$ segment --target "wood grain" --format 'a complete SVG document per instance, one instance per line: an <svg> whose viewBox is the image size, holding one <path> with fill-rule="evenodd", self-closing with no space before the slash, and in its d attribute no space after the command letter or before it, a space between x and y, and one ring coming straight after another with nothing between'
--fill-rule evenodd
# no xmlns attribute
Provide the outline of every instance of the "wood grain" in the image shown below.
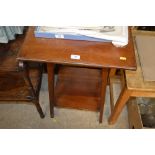
<svg viewBox="0 0 155 155"><path fill-rule="evenodd" d="M85 66L103 68L101 67L112 68L117 68L130 69L135 70L136 68L136 64L134 51L132 38L130 32L129 35L129 41L128 45L122 48L115 47L112 43L103 42L85 41L58 39L36 38L35 39L34 32L34 27L30 27L27 33L27 35L23 45L18 56L18 59L21 60L35 61L50 62L58 64L65 64L74 65ZM70 58L72 54L79 55L80 55L80 60L74 60ZM125 57L127 61L124 61L120 60L120 57Z"/></svg>
<svg viewBox="0 0 155 155"><path fill-rule="evenodd" d="M55 90L55 105L61 107L65 107L79 109L95 111L99 111L100 102L100 92L101 74L101 70L99 69L82 68L76 67L63 66L59 68L58 78Z"/></svg>

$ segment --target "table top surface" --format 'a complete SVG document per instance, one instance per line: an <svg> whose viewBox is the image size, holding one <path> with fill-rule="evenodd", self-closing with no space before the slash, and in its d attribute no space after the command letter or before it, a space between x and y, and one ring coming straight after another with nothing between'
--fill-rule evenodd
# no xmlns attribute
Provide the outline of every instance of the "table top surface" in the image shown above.
<svg viewBox="0 0 155 155"><path fill-rule="evenodd" d="M34 27L29 27L23 44L20 51L17 59L19 60L26 61L33 61L46 62L60 64L65 64L81 66L95 67L102 68L106 67L107 68L119 68L135 70L136 68L136 64L134 48L131 33L129 33L129 44L124 47L116 47L110 42L106 42L86 41L72 40L60 39L36 38L34 35ZM76 55L80 56L80 59L73 59L72 60L71 55Z"/></svg>

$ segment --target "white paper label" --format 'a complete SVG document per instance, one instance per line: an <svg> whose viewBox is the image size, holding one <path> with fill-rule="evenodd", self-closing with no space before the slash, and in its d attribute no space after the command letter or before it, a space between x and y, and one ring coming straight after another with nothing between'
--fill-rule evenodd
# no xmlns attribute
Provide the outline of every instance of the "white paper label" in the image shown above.
<svg viewBox="0 0 155 155"><path fill-rule="evenodd" d="M75 59L79 60L80 59L80 55L71 55L71 59Z"/></svg>
<svg viewBox="0 0 155 155"><path fill-rule="evenodd" d="M64 38L64 35L62 34L55 34L55 38Z"/></svg>

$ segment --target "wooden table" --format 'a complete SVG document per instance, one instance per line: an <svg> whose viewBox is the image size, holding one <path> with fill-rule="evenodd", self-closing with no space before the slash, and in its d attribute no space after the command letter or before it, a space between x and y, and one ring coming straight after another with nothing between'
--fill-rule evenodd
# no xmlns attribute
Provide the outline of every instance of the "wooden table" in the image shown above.
<svg viewBox="0 0 155 155"><path fill-rule="evenodd" d="M78 95L76 97L81 98L76 100L79 102L82 102L82 99L85 103L92 102L98 102L100 114L99 118L99 122L102 122L103 111L105 98L105 94L109 69L112 68L118 68L134 70L136 69L136 64L134 51L133 44L131 36L129 38L129 44L122 48L115 47L112 43L85 41L66 40L62 39L57 39L35 38L34 35L34 27L30 27L27 33L24 43L18 56L18 60L25 62L26 61L33 61L47 63L48 81L49 96L50 102L50 107L51 117L54 117L54 113L53 108L55 104L54 102L59 100L55 99L55 98L64 96L62 95L54 94L63 91L57 91L54 87L54 64L62 64L63 66L61 70L59 75L59 79L64 81L66 83L63 85L58 85L59 88L69 87L69 81L66 81L70 78L74 87L73 90L74 90L76 86ZM93 92L89 90L86 94L77 87L73 81L74 78L77 83L76 75L80 81L84 81L79 86L84 86L84 92L86 87L85 83L86 81L93 81L98 79L98 83L94 82L94 85L99 85L93 88ZM70 90L66 91L70 94L64 99L66 100L68 96L68 100L74 100L75 95L73 91ZM77 56L81 59L72 59L72 57ZM68 79L66 75L75 75L70 77ZM89 94L93 94L93 98L90 98ZM96 96L95 92L95 88L98 93ZM84 74L84 78L79 78ZM88 86L91 84L88 82ZM72 99L72 93L74 96ZM69 66L65 68L64 66ZM67 89L63 89L64 91Z"/></svg>
<svg viewBox="0 0 155 155"><path fill-rule="evenodd" d="M155 96L155 82L153 81L144 81L141 65L139 55L136 46L136 41L134 40L135 53L136 57L137 66L137 70L135 71L126 70L123 75L124 77L122 81L122 89L119 98L118 98L116 103L112 111L111 115L109 119L109 124L114 124L119 116L124 106L126 105L127 101L133 97L145 97L154 98ZM129 112L129 124L130 122L130 118L133 118L131 119L135 121L133 122L139 122L137 121L137 117L135 114L136 110L134 113ZM133 104L129 105L130 110L132 108ZM136 105L133 106L136 107ZM132 100L131 102L133 102Z"/></svg>

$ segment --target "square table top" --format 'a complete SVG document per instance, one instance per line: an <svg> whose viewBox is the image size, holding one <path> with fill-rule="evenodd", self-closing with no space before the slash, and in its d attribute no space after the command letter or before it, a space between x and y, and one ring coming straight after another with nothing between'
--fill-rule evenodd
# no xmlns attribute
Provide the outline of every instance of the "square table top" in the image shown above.
<svg viewBox="0 0 155 155"><path fill-rule="evenodd" d="M73 40L44 38L36 38L34 35L34 31L35 27L29 27L28 31L27 31L25 39L20 51L17 59L19 60L26 61L36 61L49 63L62 64L63 64L92 67L103 68L118 68L135 70L136 68L136 64L135 55L132 37L131 35L131 31L129 31L129 40L128 45L127 45L123 47L116 47L110 42L104 42ZM72 59L73 55L78 57L78 59Z"/></svg>

